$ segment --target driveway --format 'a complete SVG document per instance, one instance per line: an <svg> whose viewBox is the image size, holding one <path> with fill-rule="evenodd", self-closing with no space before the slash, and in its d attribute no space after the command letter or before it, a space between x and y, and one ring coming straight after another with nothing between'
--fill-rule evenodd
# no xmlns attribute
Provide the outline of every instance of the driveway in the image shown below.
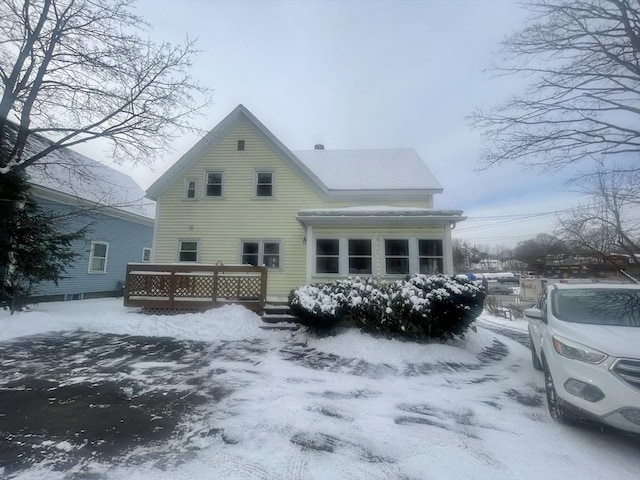
<svg viewBox="0 0 640 480"><path fill-rule="evenodd" d="M522 369L520 360L510 360L511 339L528 347L527 334L486 324L481 329L492 329L497 335L474 355L454 360L405 362L401 365L369 360L359 355L349 357L318 349L294 334L275 347L259 339L214 342L180 341L170 338L107 334L82 331L53 333L21 338L0 344L0 465L9 479L35 466L92 475L78 478L103 478L94 465L125 466L150 465L161 470L185 463L204 448L244 449L250 441L244 430L253 428L265 438L284 437L299 450L299 457L285 469L292 472L290 478L307 478L303 468L304 458L312 452L350 451L385 478L406 478L397 458L375 441L367 441L367 434L353 436L340 433L342 428L326 428L330 424L347 425L370 400L383 394L374 388L376 379L404 379L418 385L434 375L449 388L482 389L477 401L484 409L501 411L510 401L520 405L531 421L547 420L542 384L512 382ZM398 428L431 428L448 431L462 439L471 453L496 468L501 461L471 441L501 428L472 410L417 400L408 394L403 401L394 400L393 421ZM278 422L254 427L241 418L246 405L259 403L268 383L278 381L279 395L291 395L288 385L302 385L308 390L306 411L312 410L322 424L300 422L296 427L281 431ZM346 389L326 383L321 389L307 387L332 374L364 379L368 387ZM238 464L238 478L272 478L255 471L244 476ZM629 442L624 437L613 442ZM376 419L374 410L366 413Z"/></svg>

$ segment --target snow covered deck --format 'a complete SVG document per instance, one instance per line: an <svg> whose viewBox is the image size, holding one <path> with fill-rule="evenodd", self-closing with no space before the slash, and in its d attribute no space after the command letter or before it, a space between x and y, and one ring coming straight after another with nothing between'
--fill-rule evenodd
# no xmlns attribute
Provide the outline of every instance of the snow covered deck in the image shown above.
<svg viewBox="0 0 640 480"><path fill-rule="evenodd" d="M239 304L257 312L262 312L266 301L267 281L267 267L256 267L249 265L169 264L129 263L127 269L124 297L124 307L141 307L154 311L206 310L227 304Z"/></svg>

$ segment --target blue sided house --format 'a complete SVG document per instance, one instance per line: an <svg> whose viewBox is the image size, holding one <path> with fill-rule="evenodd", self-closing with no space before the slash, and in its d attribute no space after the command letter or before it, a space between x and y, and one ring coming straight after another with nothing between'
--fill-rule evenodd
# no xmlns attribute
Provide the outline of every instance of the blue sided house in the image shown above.
<svg viewBox="0 0 640 480"><path fill-rule="evenodd" d="M40 162L26 169L32 196L40 206L51 210L59 220L62 228L76 231L83 227L89 226L84 240L75 242L73 248L80 255L57 286L54 282L44 282L35 287L30 300L41 301L75 300L108 296L120 296L125 278L127 262L150 262L155 210L155 204L144 197L144 191L127 175L69 149L63 149L51 153ZM27 148L40 150L48 140L33 136Z"/></svg>

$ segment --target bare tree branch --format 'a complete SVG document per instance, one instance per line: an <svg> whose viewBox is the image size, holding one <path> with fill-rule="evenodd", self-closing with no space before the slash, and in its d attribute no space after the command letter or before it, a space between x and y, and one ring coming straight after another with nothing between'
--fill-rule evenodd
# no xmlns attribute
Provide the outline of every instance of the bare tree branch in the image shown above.
<svg viewBox="0 0 640 480"><path fill-rule="evenodd" d="M602 162L599 169L592 174L583 176L576 182L590 198L590 202L572 209L569 213L560 216L556 232L574 251L588 251L604 261L623 269L619 258L628 258L627 263L640 264L640 171L626 172L615 167L608 171Z"/></svg>
<svg viewBox="0 0 640 480"><path fill-rule="evenodd" d="M182 45L157 44L140 36L147 24L132 12L132 0L0 0L0 78L4 87L0 104L0 145L11 154L2 159L0 173L19 172L57 150L100 138L111 141L115 161L129 160L149 164L171 145L171 141L180 133L194 130L190 120L211 102L212 91L193 80L188 72L192 57L197 53L195 42L187 39ZM25 150L29 135L35 133L50 138L54 141L42 151ZM18 125L18 136L9 134L10 122Z"/></svg>
<svg viewBox="0 0 640 480"><path fill-rule="evenodd" d="M507 161L557 168L605 154L610 158L631 158L634 170L640 170L640 3L635 0L534 0L525 4L531 15L529 26L505 39L501 44L502 64L491 69L497 75L515 75L534 80L526 92L490 109L476 109L469 117L472 125L482 131L485 144L482 160L485 167Z"/></svg>

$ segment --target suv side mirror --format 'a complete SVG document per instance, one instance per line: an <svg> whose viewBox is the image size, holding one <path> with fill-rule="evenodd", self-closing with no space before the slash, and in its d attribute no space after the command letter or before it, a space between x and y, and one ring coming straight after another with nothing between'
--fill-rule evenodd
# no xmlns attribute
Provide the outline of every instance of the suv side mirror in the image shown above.
<svg viewBox="0 0 640 480"><path fill-rule="evenodd" d="M529 308L524 310L524 315L528 318L541 320L546 323L546 317L545 312L538 308Z"/></svg>

